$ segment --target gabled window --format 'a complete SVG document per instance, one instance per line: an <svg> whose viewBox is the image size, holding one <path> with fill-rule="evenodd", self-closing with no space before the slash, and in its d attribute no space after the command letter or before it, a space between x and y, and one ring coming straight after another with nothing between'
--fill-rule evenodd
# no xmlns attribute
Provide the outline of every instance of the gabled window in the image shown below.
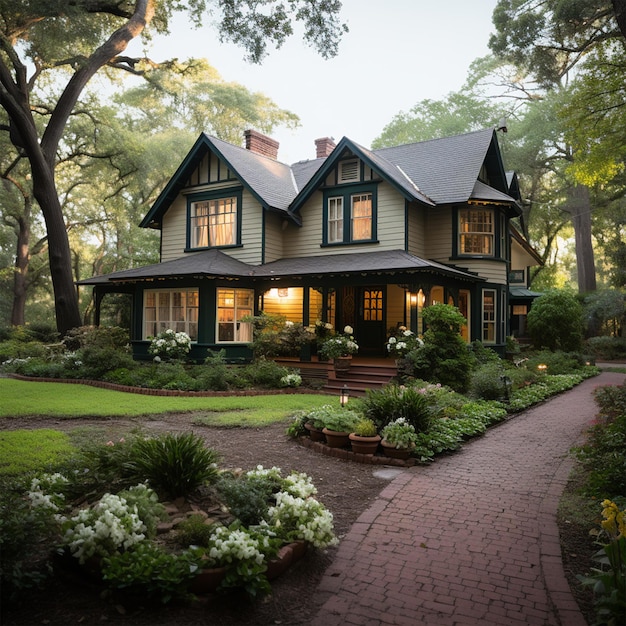
<svg viewBox="0 0 626 626"><path fill-rule="evenodd" d="M458 250L459 254L489 256L494 256L494 238L495 234L494 215L493 210L487 209L463 209L459 211L459 226L458 230L459 234Z"/></svg>
<svg viewBox="0 0 626 626"><path fill-rule="evenodd" d="M196 194L188 198L188 249L192 249L235 246L239 244L240 236L241 212L241 192L231 193L227 195L222 192L218 194Z"/></svg>
<svg viewBox="0 0 626 626"><path fill-rule="evenodd" d="M376 225L377 214L376 199L377 201L376 185L353 185L348 189L335 188L324 193L324 216L323 245L343 244L372 242L376 240L377 223Z"/></svg>

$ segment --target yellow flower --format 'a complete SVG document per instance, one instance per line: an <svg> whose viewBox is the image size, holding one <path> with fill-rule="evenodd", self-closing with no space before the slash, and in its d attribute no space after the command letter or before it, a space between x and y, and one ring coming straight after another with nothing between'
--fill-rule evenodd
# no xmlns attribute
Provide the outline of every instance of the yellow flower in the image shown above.
<svg viewBox="0 0 626 626"><path fill-rule="evenodd" d="M607 499L602 502L603 509L602 514L604 519L601 523L602 528L607 532L611 538L616 539L626 536L626 511L621 511L615 503Z"/></svg>

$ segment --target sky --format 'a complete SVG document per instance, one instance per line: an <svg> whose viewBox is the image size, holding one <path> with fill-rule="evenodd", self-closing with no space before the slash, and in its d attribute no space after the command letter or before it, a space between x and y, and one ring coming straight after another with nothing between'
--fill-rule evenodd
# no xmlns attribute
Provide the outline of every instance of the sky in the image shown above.
<svg viewBox="0 0 626 626"><path fill-rule="evenodd" d="M288 163L315 158L315 138L332 137L338 142L344 135L367 148L395 115L410 108L424 99L440 99L450 92L459 90L465 81L470 64L477 58L489 54L488 37L494 30L491 19L497 0L342 0L342 18L351 31L343 36L337 57L326 61L299 38L293 37L280 50L271 50L260 66L244 61L244 50L233 45L220 43L215 29L210 24L194 30L183 18L173 24L170 36L155 38L147 51L155 61L170 58L206 58L225 80L241 83L250 90L266 94L280 107L300 116L301 126L296 129L276 128L271 136L280 142L278 160Z"/></svg>

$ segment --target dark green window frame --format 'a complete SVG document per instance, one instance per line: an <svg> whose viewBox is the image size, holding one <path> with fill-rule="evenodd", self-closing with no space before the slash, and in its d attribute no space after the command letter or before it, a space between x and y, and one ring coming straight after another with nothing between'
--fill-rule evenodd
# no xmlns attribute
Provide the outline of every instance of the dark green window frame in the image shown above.
<svg viewBox="0 0 626 626"><path fill-rule="evenodd" d="M479 206L470 205L456 207L454 211L453 233L454 238L452 259L467 258L472 258L500 260L508 260L509 256L507 240L506 241L507 225L507 219L503 212L494 206ZM492 215L493 230L489 234L491 237L492 253L469 253L461 251L461 236L460 223L462 211L489 211Z"/></svg>
<svg viewBox="0 0 626 626"><path fill-rule="evenodd" d="M377 183L343 185L325 189L323 196L323 237L322 246L339 246L357 244L377 243ZM354 239L352 229L352 197L371 193L371 228L370 239ZM343 214L342 218L343 234L341 241L329 241L329 203L336 198L340 198L342 202Z"/></svg>
<svg viewBox="0 0 626 626"><path fill-rule="evenodd" d="M190 194L187 198L186 244L186 251L192 251L215 248L226 248L241 247L242 211L242 187L238 187ZM229 199L234 198L236 202L235 228L234 239L232 243L221 245L216 245L196 246L192 245L192 215L193 205L198 202L203 202L217 200Z"/></svg>

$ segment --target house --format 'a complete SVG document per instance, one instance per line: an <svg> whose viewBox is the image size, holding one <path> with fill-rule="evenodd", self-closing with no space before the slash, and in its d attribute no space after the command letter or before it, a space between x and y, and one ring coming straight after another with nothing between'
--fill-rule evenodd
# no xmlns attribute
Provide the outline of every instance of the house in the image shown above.
<svg viewBox="0 0 626 626"><path fill-rule="evenodd" d="M289 165L278 161L278 143L256 131L245 131L245 149L202 133L140 225L160 230L160 263L81 280L80 285L93 285L97 311L108 292L132 294L132 342L136 358L148 358L149 338L167 328L188 332L195 344L191 355L202 359L208 349L225 349L227 359L250 358L251 325L241 320L262 311L285 315L288 320L309 325L319 320L332 323L337 329L350 325L360 346L359 356L384 356L387 334L401 325L423 333L422 310L433 303L449 303L458 307L468 322L462 333L467 342L477 340L502 353L511 330L511 286L528 285L528 269L540 260L511 221L521 215L516 177L507 177L494 128L455 136L372 151L345 137L337 143L328 137L316 140L316 158Z"/></svg>

